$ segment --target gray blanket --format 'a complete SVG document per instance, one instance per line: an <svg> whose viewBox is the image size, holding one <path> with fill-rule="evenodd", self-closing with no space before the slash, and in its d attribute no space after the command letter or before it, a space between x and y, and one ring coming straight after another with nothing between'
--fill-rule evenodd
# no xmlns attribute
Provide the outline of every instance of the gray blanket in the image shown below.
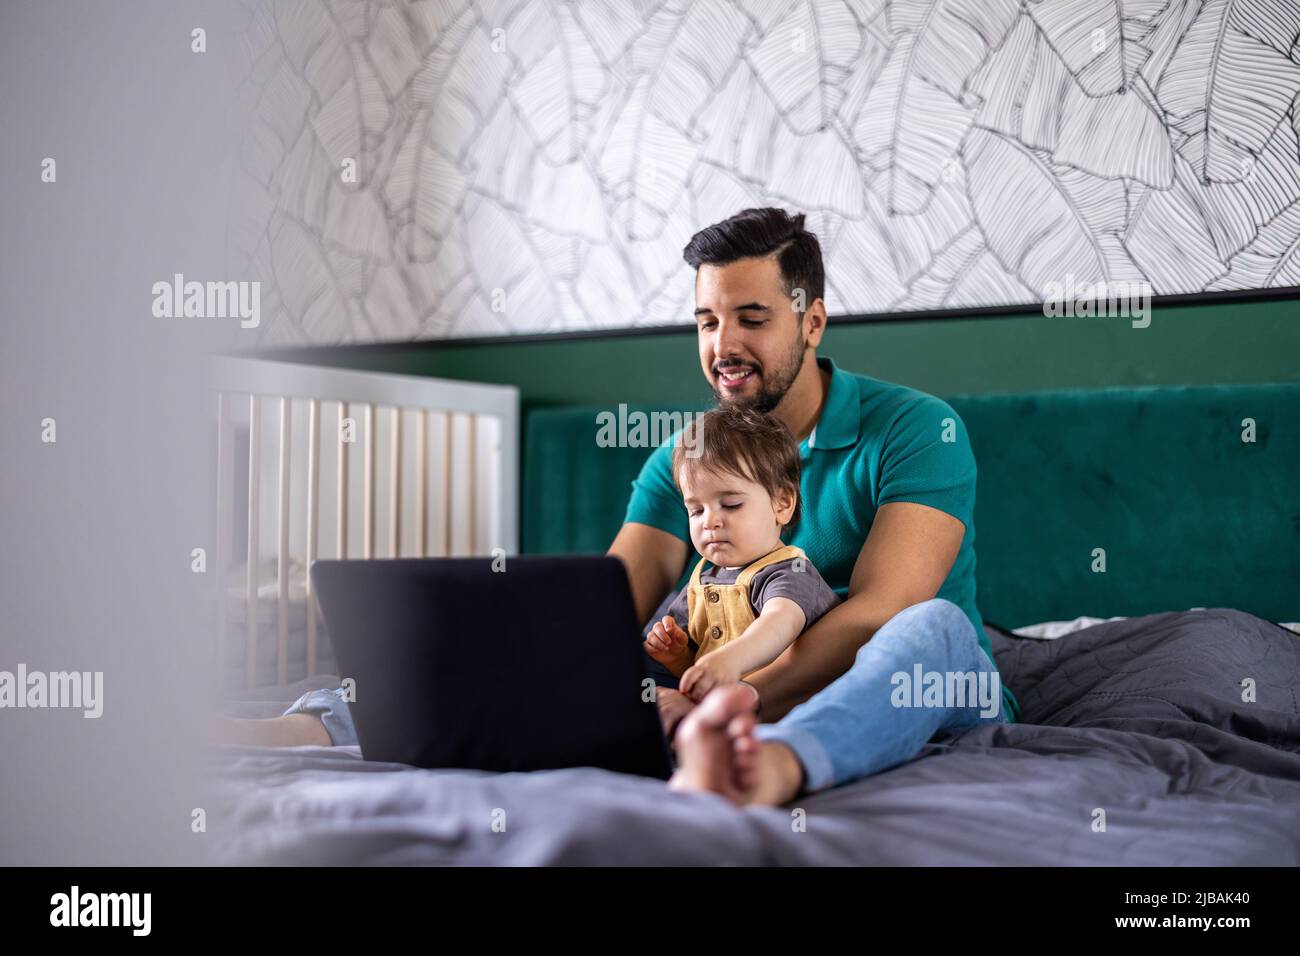
<svg viewBox="0 0 1300 956"><path fill-rule="evenodd" d="M1300 637L1241 611L1208 610L1160 614L1103 624L1051 641L991 633L997 664L1022 705L1022 723L981 727L937 737L909 764L778 808L735 808L719 797L674 793L655 781L588 769L517 774L435 771L363 761L356 747L274 749L213 747L207 757L214 787L208 822L215 862L242 864L598 864L1297 865L1300 854ZM308 686L329 684L321 677L264 700L231 701L228 711L248 716L274 713ZM1254 701L1243 700L1243 681L1254 681Z"/></svg>

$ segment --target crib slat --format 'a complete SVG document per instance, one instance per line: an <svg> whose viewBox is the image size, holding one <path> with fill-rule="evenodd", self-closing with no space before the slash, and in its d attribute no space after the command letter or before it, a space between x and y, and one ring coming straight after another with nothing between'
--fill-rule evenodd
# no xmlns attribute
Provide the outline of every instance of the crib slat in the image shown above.
<svg viewBox="0 0 1300 956"><path fill-rule="evenodd" d="M347 402L339 402L338 454L337 465L337 512L336 529L337 533L336 552L337 557L342 559L347 557L348 531L348 515L349 443L344 440L344 423L348 416L349 406Z"/></svg>
<svg viewBox="0 0 1300 956"><path fill-rule="evenodd" d="M467 454L469 475L468 496L469 536L469 554L473 556L478 554L477 541L477 516L475 492L477 481L477 461L476 446L478 419L476 414L470 413L469 418L469 433Z"/></svg>
<svg viewBox="0 0 1300 956"><path fill-rule="evenodd" d="M454 413L446 412L444 416L445 425L443 502L444 506L444 539L443 556L452 556L452 506L453 502L452 467L452 450L453 446L452 435L454 419Z"/></svg>
<svg viewBox="0 0 1300 956"><path fill-rule="evenodd" d="M427 411L421 407L417 412L416 469L416 481L415 522L417 530L417 556L422 558L426 556L428 543L426 515L427 503L427 436L428 420Z"/></svg>
<svg viewBox="0 0 1300 956"><path fill-rule="evenodd" d="M365 403L365 438L363 467L363 558L372 559L374 555L375 529L375 454L376 450L375 431L375 403Z"/></svg>
<svg viewBox="0 0 1300 956"><path fill-rule="evenodd" d="M279 484L277 568L278 597L277 618L278 630L277 653L277 684L283 687L287 682L288 626L289 608L289 538L291 459L292 402L288 396L280 398L280 417L278 479Z"/></svg>
<svg viewBox="0 0 1300 956"><path fill-rule="evenodd" d="M306 642L307 676L316 674L317 645L315 600L310 575L311 564L318 554L320 461L320 400L314 398L309 400L308 408L307 495L306 563L308 572L305 583L306 617Z"/></svg>
<svg viewBox="0 0 1300 956"><path fill-rule="evenodd" d="M389 532L391 557L400 557L401 498L402 441L402 410L395 406L392 410L392 440L390 450L390 523Z"/></svg>
<svg viewBox="0 0 1300 956"><path fill-rule="evenodd" d="M261 396L250 395L249 451L248 458L248 511L247 530L245 679L246 688L253 688L256 684L256 671L258 632L257 600L260 522Z"/></svg>
<svg viewBox="0 0 1300 956"><path fill-rule="evenodd" d="M228 592L230 553L232 549L234 481L233 457L234 451L234 429L230 396L224 391L217 393L217 539L215 545L215 569L218 577L216 590L218 597L218 635L216 665L210 670L219 683L224 681L225 664L228 647Z"/></svg>

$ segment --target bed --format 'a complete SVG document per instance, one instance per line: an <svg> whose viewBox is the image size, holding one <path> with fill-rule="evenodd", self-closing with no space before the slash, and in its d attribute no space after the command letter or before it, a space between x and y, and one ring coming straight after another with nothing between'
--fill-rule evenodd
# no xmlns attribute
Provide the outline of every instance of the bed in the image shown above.
<svg viewBox="0 0 1300 956"><path fill-rule="evenodd" d="M779 808L736 808L713 795L669 794L660 782L589 769L513 774L423 770L362 760L358 748L215 748L208 758L219 789L209 821L221 820L216 862L233 864L496 865L586 864L641 865L879 864L1008 865L1300 865L1300 636L1240 611L1204 610L1146 616L1101 624L1055 639L1032 639L990 631L998 666L1022 703L1024 722L938 736L914 762ZM279 700L245 701L236 710L247 716L278 712ZM1257 703L1242 703L1237 676L1257 675Z"/></svg>
<svg viewBox="0 0 1300 956"><path fill-rule="evenodd" d="M729 864L1292 865L1300 864L1300 635L1280 623L1300 620L1300 384L1053 392L949 399L969 427L981 471L977 513L980 601L999 668L1022 705L1022 722L937 736L908 764L780 808L737 809L711 795L669 794L656 782L586 768L529 774L434 771L364 761L356 747L273 749L212 746L205 755L213 790L209 820L215 862L230 864ZM591 409L538 409L526 416L522 515L525 552L603 551L621 519L628 485L646 449L594 449ZM273 716L307 688L336 684L338 675L318 674L226 694L224 712L242 716ZM584 474L592 495L555 495ZM1095 548L1106 551L1106 571L1095 571Z"/></svg>

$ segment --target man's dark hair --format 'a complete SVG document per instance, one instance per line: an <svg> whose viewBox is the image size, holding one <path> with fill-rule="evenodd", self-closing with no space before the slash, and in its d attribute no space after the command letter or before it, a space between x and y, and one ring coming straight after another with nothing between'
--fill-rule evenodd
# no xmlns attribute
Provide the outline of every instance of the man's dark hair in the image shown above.
<svg viewBox="0 0 1300 956"><path fill-rule="evenodd" d="M801 213L792 216L777 207L745 209L729 218L702 229L693 236L683 251L684 260L698 271L700 264L725 265L743 258L764 257L775 252L787 295L793 296L795 289L804 289L806 306L824 296L824 270L820 244L815 234L804 229L805 215Z"/></svg>

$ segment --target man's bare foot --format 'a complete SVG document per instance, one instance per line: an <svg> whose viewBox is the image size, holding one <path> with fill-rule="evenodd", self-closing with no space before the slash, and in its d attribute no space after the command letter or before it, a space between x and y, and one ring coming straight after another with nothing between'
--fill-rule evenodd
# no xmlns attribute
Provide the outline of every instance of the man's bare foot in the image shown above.
<svg viewBox="0 0 1300 956"><path fill-rule="evenodd" d="M664 734L671 745L674 740L674 735L682 720L693 710L696 705L689 697L672 688L666 687L656 687L656 701Z"/></svg>
<svg viewBox="0 0 1300 956"><path fill-rule="evenodd" d="M277 747L314 745L331 746L332 740L320 719L316 715L296 713L285 716L265 719L245 719L215 716L209 729L212 742L222 744Z"/></svg>
<svg viewBox="0 0 1300 956"><path fill-rule="evenodd" d="M794 798L803 785L803 768L791 750L783 743L760 741L752 735L758 719L754 713L752 692L742 686L731 685L711 691L698 706L682 720L674 741L679 766L668 784L671 789L717 793L736 804L781 805Z"/></svg>

